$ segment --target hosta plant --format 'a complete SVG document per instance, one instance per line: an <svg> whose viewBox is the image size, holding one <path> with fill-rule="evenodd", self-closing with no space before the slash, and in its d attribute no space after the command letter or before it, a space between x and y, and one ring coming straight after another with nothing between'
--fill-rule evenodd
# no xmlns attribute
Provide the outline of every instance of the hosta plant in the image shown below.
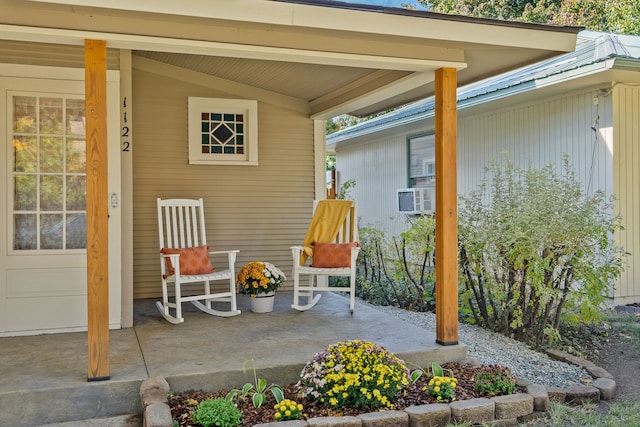
<svg viewBox="0 0 640 427"><path fill-rule="evenodd" d="M280 387L275 384L268 385L266 379L262 378L258 378L254 359L244 360L243 367L243 372L247 373L246 366L251 362L253 370L254 383L246 383L242 389L233 389L227 394L226 399L232 402L242 401L250 396L253 404L255 408L259 408L266 400L266 396L267 392L271 392L278 403L284 399L284 395Z"/></svg>
<svg viewBox="0 0 640 427"><path fill-rule="evenodd" d="M324 351L318 354L303 368L298 386L303 397L316 401L322 402L330 407L337 408L348 406L359 407L372 407L393 408L395 400L402 392L403 388L409 384L411 378L410 373L403 361L382 347L370 342L359 340L340 342L330 346Z"/></svg>

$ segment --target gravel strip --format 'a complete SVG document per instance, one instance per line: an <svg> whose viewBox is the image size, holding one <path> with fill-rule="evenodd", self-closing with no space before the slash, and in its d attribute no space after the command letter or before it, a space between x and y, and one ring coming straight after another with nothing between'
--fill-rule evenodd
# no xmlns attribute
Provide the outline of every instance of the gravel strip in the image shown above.
<svg viewBox="0 0 640 427"><path fill-rule="evenodd" d="M486 365L493 364L505 366L511 369L515 376L541 385L565 388L577 385L585 385L580 379L593 379L590 375L583 369L570 364L552 359L545 354L533 350L523 343L474 325L459 323L459 341L467 346L467 357L476 359L481 363ZM414 312L390 306L375 306L359 300L364 304L415 325L430 331L435 331L435 314L431 313Z"/></svg>

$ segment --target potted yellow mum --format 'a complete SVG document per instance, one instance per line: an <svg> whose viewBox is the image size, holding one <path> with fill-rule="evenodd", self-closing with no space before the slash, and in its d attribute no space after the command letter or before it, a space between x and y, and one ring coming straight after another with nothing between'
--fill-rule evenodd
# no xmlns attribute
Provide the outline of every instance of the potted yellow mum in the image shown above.
<svg viewBox="0 0 640 427"><path fill-rule="evenodd" d="M255 261L247 264L242 267L237 275L236 281L240 293L251 297L252 311L257 312L267 312L272 311L275 292L282 284L286 279L285 274L272 263L266 262Z"/></svg>

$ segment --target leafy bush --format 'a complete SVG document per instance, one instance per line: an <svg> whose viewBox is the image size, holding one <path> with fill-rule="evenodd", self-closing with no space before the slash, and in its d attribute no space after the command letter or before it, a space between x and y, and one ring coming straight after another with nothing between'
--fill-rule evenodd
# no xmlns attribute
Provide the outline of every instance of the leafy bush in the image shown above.
<svg viewBox="0 0 640 427"><path fill-rule="evenodd" d="M302 396L314 401L319 401L331 407L338 408L347 406L360 407L378 407L393 408L395 400L400 394L402 389L409 384L410 374L403 361L382 347L367 341L355 340L346 342L339 342L330 346L324 351L317 354L302 370L298 384Z"/></svg>
<svg viewBox="0 0 640 427"><path fill-rule="evenodd" d="M285 399L278 403L274 407L275 411L274 417L277 421L296 420L300 418L302 414L303 409L303 405L289 399Z"/></svg>
<svg viewBox="0 0 640 427"><path fill-rule="evenodd" d="M516 380L509 368L496 365L482 366L479 371L474 375L475 383L474 388L480 392L492 396L510 394L515 390L516 384Z"/></svg>
<svg viewBox="0 0 640 427"><path fill-rule="evenodd" d="M358 269L359 277L358 296L374 304L389 305L420 311L433 311L435 307L434 289L435 281L435 221L431 215L407 218L410 224L409 229L388 241L383 232L374 228L360 228L361 251L358 260Z"/></svg>
<svg viewBox="0 0 640 427"><path fill-rule="evenodd" d="M192 413L192 417L194 422L205 427L235 427L240 425L243 421L243 417L242 413L232 402L222 398L208 399L203 401L196 407Z"/></svg>
<svg viewBox="0 0 640 427"><path fill-rule="evenodd" d="M586 195L571 169L565 156L563 175L558 174L551 165L538 169L521 170L506 159L504 165L494 164L489 168L479 188L462 200L459 217L460 282L464 287L461 297L461 311L470 321L519 340L539 344L558 338L558 328L562 318L572 321L598 321L602 315L601 309L613 281L621 273L623 251L613 242L613 233L620 228L620 220L613 215L613 200L608 200L602 192Z"/></svg>

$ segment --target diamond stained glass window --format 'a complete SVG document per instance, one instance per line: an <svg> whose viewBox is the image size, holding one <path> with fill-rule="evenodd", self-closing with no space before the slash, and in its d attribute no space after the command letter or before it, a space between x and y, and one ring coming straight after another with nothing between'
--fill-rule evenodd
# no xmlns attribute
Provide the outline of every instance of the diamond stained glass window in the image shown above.
<svg viewBox="0 0 640 427"><path fill-rule="evenodd" d="M202 124L201 122L202 133L201 137L203 154L244 154L245 144L244 114L219 113L213 112L203 112L201 115Z"/></svg>

